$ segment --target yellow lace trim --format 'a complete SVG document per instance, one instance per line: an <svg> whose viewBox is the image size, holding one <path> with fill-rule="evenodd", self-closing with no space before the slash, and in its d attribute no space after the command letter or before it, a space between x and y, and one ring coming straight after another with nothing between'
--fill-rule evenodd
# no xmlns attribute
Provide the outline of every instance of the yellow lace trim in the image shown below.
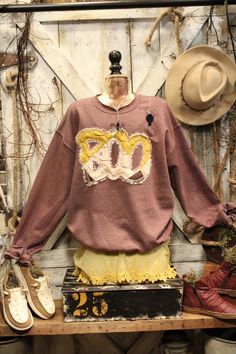
<svg viewBox="0 0 236 354"><path fill-rule="evenodd" d="M115 283L138 283L149 282L153 283L157 281L164 281L175 278L177 274L174 268L170 264L170 255L167 241L152 250L144 253L127 254L122 252L112 253L106 253L100 252L84 247L80 247L76 252L74 258L75 268L74 275L78 277L78 281L88 284L101 285Z"/></svg>

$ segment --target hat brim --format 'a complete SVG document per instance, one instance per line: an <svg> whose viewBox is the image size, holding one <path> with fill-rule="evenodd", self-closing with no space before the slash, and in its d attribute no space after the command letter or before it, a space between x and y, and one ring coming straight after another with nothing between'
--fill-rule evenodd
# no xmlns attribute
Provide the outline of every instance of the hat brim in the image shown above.
<svg viewBox="0 0 236 354"><path fill-rule="evenodd" d="M180 55L173 64L166 80L165 87L165 94L167 102L176 118L184 123L197 126L200 125L205 125L213 122L222 117L232 106L236 98L235 86L236 76L236 65L230 57L220 50L206 45L198 46L189 49ZM228 78L226 88L224 94L217 100L213 106L208 109L203 111L199 111L192 109L185 104L182 98L181 93L182 80L190 68L198 62L205 60L218 61L226 73Z"/></svg>

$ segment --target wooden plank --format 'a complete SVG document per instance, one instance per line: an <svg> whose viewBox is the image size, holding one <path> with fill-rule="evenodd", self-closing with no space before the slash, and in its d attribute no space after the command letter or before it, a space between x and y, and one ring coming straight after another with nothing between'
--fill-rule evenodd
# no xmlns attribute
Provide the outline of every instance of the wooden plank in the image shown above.
<svg viewBox="0 0 236 354"><path fill-rule="evenodd" d="M106 354L124 354L124 352L120 349L118 345L112 341L110 337L105 334L100 333L102 334L83 334L76 336L76 340L78 348L79 349L78 354L84 354L84 350L83 348L83 351L79 350L81 345L84 349L85 348L85 353Z"/></svg>
<svg viewBox="0 0 236 354"><path fill-rule="evenodd" d="M32 347L32 353L35 354L40 354L44 352L45 350L46 347L47 349L47 353L50 353L51 351L51 344L52 340L50 340L54 338L55 337L45 336L36 336L33 338Z"/></svg>
<svg viewBox="0 0 236 354"><path fill-rule="evenodd" d="M173 56L176 52L176 42L174 33L171 40L168 44L162 54L155 63L145 78L143 82L139 87L137 91L140 93L151 95L155 95L164 83L169 69L174 60ZM180 28L180 38L182 42L182 46L183 50L187 49L190 45L193 40L201 29L208 17L210 7L204 7L201 11L201 16L200 13L197 22L195 18L185 18L181 27Z"/></svg>
<svg viewBox="0 0 236 354"><path fill-rule="evenodd" d="M63 281L66 271L67 268L70 268L66 266L64 267L54 267L50 268L48 267L46 268L42 266L42 269L47 273L49 280L50 284L52 284L58 286L62 286Z"/></svg>
<svg viewBox="0 0 236 354"><path fill-rule="evenodd" d="M174 22L171 21L169 17L165 16L160 22L159 26L160 36L160 54L162 55L166 49L167 45L171 40L175 31L175 27Z"/></svg>
<svg viewBox="0 0 236 354"><path fill-rule="evenodd" d="M82 62L78 63L77 59L81 60L79 55L78 57L78 51L81 44L80 35L82 35L81 26L80 22L77 24L78 28L75 27L75 24L71 23L71 22L66 25L63 21L62 23L58 23L58 37L60 45L60 49L62 53L66 53L68 59L76 68L78 67L82 68L81 63ZM62 106L61 117L66 113L68 107L74 102L74 98L70 91L63 84L60 80L57 80L57 83L60 88L61 92ZM45 29L50 32L50 26L51 22L44 24ZM73 55L73 50L75 51L75 55ZM85 48L81 48L81 52ZM73 33L73 36L70 34ZM83 76L83 71L82 74Z"/></svg>
<svg viewBox="0 0 236 354"><path fill-rule="evenodd" d="M87 343L82 341L82 342L75 341L75 346L76 354L91 354L91 352L87 345ZM81 335L77 335L75 336L79 336Z"/></svg>
<svg viewBox="0 0 236 354"><path fill-rule="evenodd" d="M199 45L202 45L207 44L208 31L209 25L207 20L205 23L194 39L192 43L191 42L191 47Z"/></svg>
<svg viewBox="0 0 236 354"><path fill-rule="evenodd" d="M236 13L236 5L229 5L229 12L230 14L235 13Z"/></svg>
<svg viewBox="0 0 236 354"><path fill-rule="evenodd" d="M31 338L27 337L29 338L16 338L16 340L13 338L4 338L1 340L0 349L0 354L32 354L31 347Z"/></svg>
<svg viewBox="0 0 236 354"><path fill-rule="evenodd" d="M80 243L76 240L71 232L70 232L67 227L62 234L60 238L56 243L53 248L58 248L56 249L63 248L78 248Z"/></svg>
<svg viewBox="0 0 236 354"><path fill-rule="evenodd" d="M118 50L121 52L122 56L121 62L122 70L121 69L122 74L128 76L128 78L131 78L131 68L132 62L130 56L130 33L129 22L120 20L115 22L105 22L103 32L103 39L101 45L103 54L101 54L100 61L102 61L102 69L103 75L101 84L103 89L104 78L110 75L110 71L109 68L111 64L108 57L110 52L113 50Z"/></svg>
<svg viewBox="0 0 236 354"><path fill-rule="evenodd" d="M73 266L73 258L76 248L71 248L69 249L53 249L49 251L42 251L34 255L33 257L41 266L45 268L58 267L58 268L62 267L69 267ZM188 260L188 261L192 262L197 261L204 261L206 258L205 254L203 250L202 245L198 244L193 244L187 243L185 244L171 244L169 245L171 256L171 261L176 263Z"/></svg>
<svg viewBox="0 0 236 354"><path fill-rule="evenodd" d="M176 263L187 261L192 262L198 261L202 261L206 260L205 252L203 250L202 245L198 244L195 244L187 243L185 244L171 244L169 245L171 257L171 262Z"/></svg>
<svg viewBox="0 0 236 354"><path fill-rule="evenodd" d="M57 226L53 233L52 233L50 237L47 241L43 248L43 250L47 251L48 250L52 249L52 248L58 240L65 229L67 224L67 214L66 214Z"/></svg>
<svg viewBox="0 0 236 354"><path fill-rule="evenodd" d="M102 46L103 36L103 24L94 22L92 23L63 23L65 22L59 24L58 28L60 44L60 51L65 54L70 62L79 74L81 79L89 88L90 93L89 96L97 94L102 90L100 88L103 77L102 66L102 60L104 55ZM64 91L63 89L63 105L65 106L67 100L70 104L70 98L65 100ZM67 87L70 95L74 93ZM89 43L96 43L96 48ZM73 86L75 81L73 77ZM74 36L70 36L72 32ZM78 94L80 90L78 87Z"/></svg>
<svg viewBox="0 0 236 354"><path fill-rule="evenodd" d="M103 86L105 77L110 75L109 67L110 67L108 56L112 50L117 49L122 53L122 60L121 65L123 66L122 73L130 76L129 38L127 34L128 30L127 28L128 24L122 21L115 22L93 23L72 23L68 24L62 23L59 26L59 30L60 50L64 53L66 53L67 58L80 74L82 80L90 89L92 95L101 93ZM70 103L70 98L64 90L63 95L63 104L64 106ZM91 43L96 43L96 47L91 45ZM73 33L73 38L70 34Z"/></svg>
<svg viewBox="0 0 236 354"><path fill-rule="evenodd" d="M158 342L160 342L162 336L162 332L160 331L156 332L148 332L142 333L142 334L133 345L126 353L129 354L139 354L150 353L151 350L155 347Z"/></svg>
<svg viewBox="0 0 236 354"><path fill-rule="evenodd" d="M204 272L205 268L205 261L197 261L193 262L189 261L186 258L186 261L173 263L173 265L176 270L179 277L182 277L184 274L193 272L194 274L195 272L196 277L201 277Z"/></svg>
<svg viewBox="0 0 236 354"><path fill-rule="evenodd" d="M43 335L45 336L36 336L32 338L32 343L31 354L41 354L45 352L45 348L47 354L63 354L67 353L72 354L77 354L77 352L75 352L74 340L74 336L73 335L61 336L63 335L51 336L47 336Z"/></svg>
<svg viewBox="0 0 236 354"><path fill-rule="evenodd" d="M108 334L111 339L126 353L132 346L136 341L142 334L143 333L136 332L138 333L112 333ZM90 352L89 354L91 354Z"/></svg>
<svg viewBox="0 0 236 354"><path fill-rule="evenodd" d="M208 40L208 44L213 47L214 47L218 49L220 44L220 49L225 52L227 52L228 38L227 17L226 19L224 8L223 10L221 6L221 12L216 17L212 17L210 24L209 22Z"/></svg>
<svg viewBox="0 0 236 354"><path fill-rule="evenodd" d="M188 218L184 212L179 202L175 196L174 197L174 210L173 212L172 219L174 222L187 238L189 236L184 232L183 227L185 221L189 219ZM191 243L191 238L190 241Z"/></svg>
<svg viewBox="0 0 236 354"><path fill-rule="evenodd" d="M139 19L141 20L130 21L130 45L131 53L132 73L133 87L133 91L136 92L138 88L141 84L146 76L153 66L157 59L159 55L159 44L160 38L158 28L154 33L151 47L146 47L145 42L153 23L153 21L149 19Z"/></svg>
<svg viewBox="0 0 236 354"><path fill-rule="evenodd" d="M212 158L212 128L211 124L206 126L196 127L189 127L188 130L190 134L190 130L191 131L193 138L193 143L194 145L193 150L199 165L211 187L213 184L212 179L213 181L213 174L212 167L213 163Z"/></svg>
<svg viewBox="0 0 236 354"><path fill-rule="evenodd" d="M161 353L160 350L160 344L158 343L152 350L150 353L147 354L160 354ZM195 354L199 354L201 353L197 353Z"/></svg>
<svg viewBox="0 0 236 354"><path fill-rule="evenodd" d="M75 99L77 99L91 96L92 94L91 89L87 86L86 82L82 80L80 74L79 76L78 71L74 66L68 59L64 53L59 49L57 45L50 37L50 35L45 29L39 22L32 22L31 29L29 38L32 44L49 66L52 69L62 82L64 86L68 89ZM79 69L82 71L82 68Z"/></svg>
<svg viewBox="0 0 236 354"><path fill-rule="evenodd" d="M193 314L183 313L181 318L174 318L154 320L117 321L104 321L88 322L64 323L62 311L62 301L56 301L56 306L57 308L55 316L49 320L44 320L34 317L34 325L25 335L29 336L36 335L62 335L90 333L101 333L124 332L162 331L165 330L183 330L213 328L236 328L236 321L222 320L207 316ZM0 336L9 336L13 337L20 335L11 329L3 320L0 314Z"/></svg>
<svg viewBox="0 0 236 354"><path fill-rule="evenodd" d="M4 170L0 171L0 184L2 185L6 183L6 171L2 171ZM1 145L2 144L5 142L1 141ZM3 151L1 151L1 154L3 154Z"/></svg>
<svg viewBox="0 0 236 354"><path fill-rule="evenodd" d="M69 267L73 266L73 258L75 250L76 249L51 249L53 250L46 251L42 251L38 253L33 256L34 260L40 264L43 268L49 268L53 267L60 268Z"/></svg>
<svg viewBox="0 0 236 354"><path fill-rule="evenodd" d="M51 351L52 354L66 354L64 353L73 354L78 354L75 352L74 337L73 335L69 335L65 336L64 335L60 335L56 337L52 337L53 339L53 347ZM39 354L43 353L45 351L45 347L44 346L44 350L38 353Z"/></svg>
<svg viewBox="0 0 236 354"><path fill-rule="evenodd" d="M117 20L124 19L122 20L137 19L155 19L164 8L160 9L161 8L144 8L142 9L120 9L104 10L64 11L37 12L33 14L32 23L33 21L40 22L56 22L60 21L64 22L83 21L96 21L113 20ZM2 23L17 22L22 22L23 23L25 19L24 14L20 13L16 13L14 14L5 14L1 15L1 19ZM195 17L201 16L200 7L193 7L189 6L183 8L183 16L186 17L188 16Z"/></svg>
<svg viewBox="0 0 236 354"><path fill-rule="evenodd" d="M175 226L177 226L177 230L175 227L173 231L173 235L171 238L171 242L175 242L175 237L173 236L178 235L176 239L182 243L187 243L188 241L192 243L193 244L197 244L201 238L202 236L202 232L204 231L201 231L192 235L189 235L189 234L185 232L184 227L185 222L190 220L189 219L183 210L181 205L175 196L174 197L174 208L173 212L172 219L174 222Z"/></svg>

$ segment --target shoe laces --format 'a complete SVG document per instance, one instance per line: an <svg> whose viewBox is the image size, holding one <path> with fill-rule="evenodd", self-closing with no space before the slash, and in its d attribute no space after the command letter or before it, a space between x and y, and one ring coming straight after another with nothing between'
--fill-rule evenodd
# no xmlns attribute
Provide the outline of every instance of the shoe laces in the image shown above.
<svg viewBox="0 0 236 354"><path fill-rule="evenodd" d="M29 291L28 290L19 286L8 290L4 290L3 293L8 296L8 301L10 302L14 301L16 302L21 298L25 298L25 294ZM19 296L20 295L22 296Z"/></svg>
<svg viewBox="0 0 236 354"><path fill-rule="evenodd" d="M48 280L46 275L42 275L44 276L39 278L38 277L37 282L31 284L31 286L35 288L36 292L38 292L42 290L43 288L48 286Z"/></svg>

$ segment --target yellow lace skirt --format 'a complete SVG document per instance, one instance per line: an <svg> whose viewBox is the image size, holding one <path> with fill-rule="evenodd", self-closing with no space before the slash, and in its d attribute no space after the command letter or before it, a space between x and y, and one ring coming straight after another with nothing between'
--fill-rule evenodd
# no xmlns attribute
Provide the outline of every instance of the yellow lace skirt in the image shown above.
<svg viewBox="0 0 236 354"><path fill-rule="evenodd" d="M102 252L81 246L79 247L74 256L74 260L75 268L74 275L78 277L78 281L88 284L98 285L124 283L138 283L149 282L153 283L159 280L165 281L165 280L175 278L177 274L174 268L170 264L170 253L167 241L158 246L150 251L143 253L139 253L127 254L123 252Z"/></svg>

